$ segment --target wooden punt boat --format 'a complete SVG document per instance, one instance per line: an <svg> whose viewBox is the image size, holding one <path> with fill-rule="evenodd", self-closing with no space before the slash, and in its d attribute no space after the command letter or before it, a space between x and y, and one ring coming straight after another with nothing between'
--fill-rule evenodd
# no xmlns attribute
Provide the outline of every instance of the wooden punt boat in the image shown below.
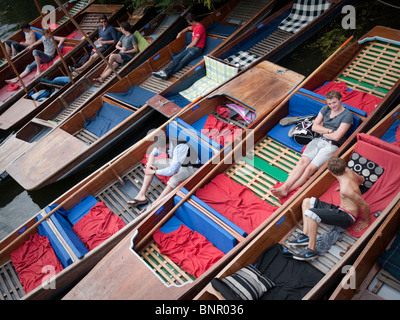
<svg viewBox="0 0 400 320"><path fill-rule="evenodd" d="M399 225L398 215L400 195L400 190L397 184L382 175L377 181L382 178L379 189L369 190L370 197L365 193L363 197L369 202L371 210L371 223L365 232L356 232L351 228L343 232L342 236L329 242L328 247L322 250L325 254L320 254L317 259L290 265L293 269L307 264L303 272L318 273L318 278L297 278L299 282L299 288L304 285L305 289L298 298L309 299L319 299L328 293L341 277L342 273L348 272L343 281L346 289L339 286L330 299L350 299L357 291L353 288L349 290L348 286L355 285L362 290L356 296L360 299L369 299L373 297L372 293L364 290L370 283L372 278L367 278L368 272L375 275L380 269L374 264L377 258L391 240ZM305 198L314 197L320 197L332 192L337 185L333 176L327 170L316 179L288 206L241 252L215 277L220 280L251 264L260 263L269 250L273 252L284 252L289 255L299 251L299 247L291 246L285 241L296 237L302 229L301 222L302 218L301 209L302 202ZM390 131L394 124L397 130L399 107L378 123L351 148L341 156L347 161L355 158L351 155L354 151L379 165L384 164L394 179L398 179L395 167L390 165L392 161L398 161L400 154L400 148L392 147L388 141L395 141L395 131ZM225 299L210 283L199 293L196 299ZM332 227L320 223L318 233L332 236L335 232ZM270 264L262 267L264 276L272 270L275 260ZM283 281L276 286L285 290L289 289L289 284ZM286 268L282 274L288 278L295 279ZM383 230L390 225L391 235L386 236ZM282 298L279 292L270 294L270 299L275 296ZM372 151L377 159L385 157L384 161L379 162L372 157ZM391 189L388 193L384 183L391 184ZM361 281L365 278L368 283L364 285ZM381 212L376 219L375 212ZM371 242L365 247L371 237ZM267 293L263 298L268 299ZM374 150L362 149L366 147ZM364 248L363 254L359 255ZM358 257L355 263L352 262Z"/></svg>
<svg viewBox="0 0 400 320"><path fill-rule="evenodd" d="M79 100L83 95L84 99L73 105L74 109L70 115L74 114L86 104L88 100L84 97L87 92L92 100L103 92L114 93L113 89L107 90L111 85L115 85L117 92L122 92L143 81L147 78L153 78L151 73L167 62L172 60L172 54L182 51L186 44L186 37L181 37L173 41L144 63L138 68L132 71L130 77L125 77L128 72L127 68L132 67L134 62L138 65L144 59L140 54L132 61L118 71L123 78L120 82L113 73L101 84L94 83L93 79L99 76L105 65L100 63L87 73L85 78L78 81L73 88L66 91L59 99L49 106L39 115L19 131L15 137L6 141L2 147L4 151L3 166L11 169L6 172L15 172L11 168L15 163L11 160L20 161L20 165L29 170L24 173L18 169L21 175L11 176L27 189L38 188L62 178L79 170L106 150L100 142L90 146L90 153L82 149L76 155L54 164L54 157L49 154L49 158L41 157L42 161L34 164L32 162L21 164L27 159L28 153L32 155L37 152L41 153L50 146L47 139L51 140L51 136L56 134L54 129L45 139L40 135L40 141L34 139L34 146L28 139L32 139L32 134L36 139L38 128L36 119L40 119L42 132L48 131L50 127L61 130L58 124L43 122L41 116L54 117L46 120L54 120L55 114L59 115L61 106L63 113L66 105L59 100L64 99L71 105L70 101ZM206 27L214 23L222 24L232 10L232 3L228 3L205 18L202 22ZM40 172L39 167L34 169L30 166L47 166L46 161L53 162L54 170L50 175L43 176L38 180L34 179L28 182L31 178L22 178L27 172ZM226 36L212 35L208 37L206 50L204 54L213 50L224 42ZM178 77L186 70L181 70L173 77ZM145 115L153 109L142 109ZM234 32L231 36L235 35L237 31L246 26L245 24ZM82 152L93 156L87 159ZM270 7L274 4L274 0L268 2ZM119 139L123 138L127 133L120 134ZM135 123L130 122L132 131ZM109 141L108 148L114 142ZM168 33L170 37L174 35ZM191 64L196 63L192 60ZM146 94L152 95L152 92ZM27 140L26 132L28 132ZM14 147L18 144L18 148Z"/></svg>
<svg viewBox="0 0 400 320"><path fill-rule="evenodd" d="M333 300L398 300L400 296L400 288L399 279L393 275L398 265L395 261L397 254L396 248L399 240L393 240L398 236L400 224L400 202L391 210L371 239L354 262L349 266L352 266L328 299ZM377 124L373 131L376 136L390 143L394 143L393 134L399 126L399 116L400 106L398 106ZM390 128L392 135L392 139L389 138Z"/></svg>
<svg viewBox="0 0 400 320"><path fill-rule="evenodd" d="M85 75L90 70L87 69L72 79L74 83L70 81L63 85L56 85L58 90L56 94L52 95L40 103L32 98L32 94L44 90L48 90L55 87L53 85L42 82L40 77L39 82L33 86L31 90L17 101L0 115L0 130L11 130L20 127L49 105L54 101L71 86ZM137 25L132 25L132 29L136 28L146 37L153 28L148 27L146 28L143 26L149 22L152 15L151 9L147 7L143 7L134 11L130 14L121 15L116 19L112 19L111 24L119 30L119 26L120 22L130 19L129 17L135 16L139 17L136 20ZM89 54L92 49L91 45L87 41L69 40L70 41L75 41L80 44L79 49L73 51L73 53L64 57L65 65L72 66L84 53ZM52 80L60 76L68 76L63 65L59 65L54 68L46 75L46 79ZM110 54L115 50L115 44L104 52L103 56L107 59ZM159 17L150 24L154 27L163 20ZM96 27L97 21L96 22L97 13L90 23ZM91 37L93 40L97 33L97 27ZM99 56L94 64L102 59Z"/></svg>
<svg viewBox="0 0 400 320"><path fill-rule="evenodd" d="M63 248L71 254L72 262L54 277L56 288L45 289L41 286L31 291L26 296L10 258L11 253L38 232L37 220L39 216L33 218L3 240L0 245L0 257L1 273L0 290L4 299L41 299L48 298L86 273L134 227L146 215L140 214L141 208L127 206L127 201L134 198L143 182L143 166L142 161L147 151L152 144L147 138L143 139L130 148L130 152L117 158L68 191L52 203L48 209L44 209L37 214L44 217L46 213L51 214L45 222L51 227L61 242ZM271 109L304 78L293 72L289 71L282 75L279 71L280 67L268 62L262 62L253 71L243 75L248 81L268 84L269 92L256 92L254 84L248 91L238 93L233 87L229 95L222 94L202 99L198 103L188 107L179 114L179 119L173 118L167 123L161 126L157 132L167 132L173 138L179 134L180 138L187 137L190 145L195 147L203 162L218 152L223 147L204 136L204 140L194 132L187 129L196 122L215 111L220 104L232 102L239 104L249 111L256 112L257 116L254 124L261 120L264 113ZM60 210L54 205L59 204L66 210L77 210L78 205L88 197L95 197L95 202L102 201L116 215L124 220L126 226L83 256L77 256L71 253L69 238L63 238L55 229L49 217L56 216L53 210ZM156 177L150 187L148 196L150 203L154 203L165 187L165 183ZM247 130L242 120L237 125ZM251 106L247 106L246 102L252 102ZM92 109L96 106L91 103ZM260 99L255 99L256 94ZM251 128L251 123L247 128Z"/></svg>
<svg viewBox="0 0 400 320"><path fill-rule="evenodd" d="M23 87L13 91L7 91L9 87L5 80L16 77L14 70L15 69L19 74L23 72L27 65L34 61L31 51L25 50L21 55L21 57L13 63L14 68L10 64L5 65L3 71L2 69L0 84L0 111L4 111L23 96L26 93ZM101 5L93 4L73 18L81 26L83 31L90 37L94 37L98 28L98 20L101 15L104 14L109 18L110 23L111 23L126 10L123 5ZM78 40L82 40L83 34L79 32L71 20L68 20L58 28L52 32L53 36L66 37ZM33 71L22 80L26 89L29 90L37 83L38 83L41 77L47 77L51 70L62 64L62 60L58 59L48 68L41 73L40 77L35 77L35 71ZM72 55L75 49L71 49L65 56ZM43 50L40 44L37 49Z"/></svg>
<svg viewBox="0 0 400 320"><path fill-rule="evenodd" d="M237 266L237 257L244 257L243 261L255 262L245 255L265 248L264 244L281 240L295 225L295 219L299 222L301 201L299 196L311 195L318 196L330 186L323 167L301 188L282 204L268 191L279 182L284 182L300 157L301 146L290 144L286 138L289 128L280 126L279 120L289 115L305 115L319 110L325 102L311 90L318 88L327 80L335 80L343 76L352 66L352 61L364 56L363 45L367 48L371 45L354 43L318 69L302 84L302 88L288 97L263 119L254 129L254 146L250 135L245 141L251 143L237 145L231 153L219 158L224 158L217 164L210 161L176 191L159 204L154 205L153 211L74 287L63 299L192 299L212 280L220 270L232 260L236 262L228 265ZM219 248L226 242L230 244L223 256L203 273L195 278L183 270L177 261L165 254L153 238L154 234L160 235L159 227L168 229L175 221L179 219L191 229L199 232ZM266 205L273 205L272 213L246 232L243 223L229 216L229 209L238 197L221 196L220 191L227 189L229 194L230 184L244 186L253 193L252 202L256 203L260 197ZM338 150L337 154L344 154L353 136L372 126L370 117L360 117L360 111L348 106L352 111L357 125L345 144ZM204 227L203 222L196 226L185 220L185 216L197 215L208 221L208 227ZM198 191L211 187L210 193L219 199L208 202ZM249 203L249 209L234 206L234 213L245 211L244 220L252 216L252 208ZM231 159L233 154L238 151L246 156L232 164L224 159ZM340 69L330 73L330 78L326 78L326 70L333 70L339 61L343 61L347 56L347 64L342 63ZM389 102L383 99L377 108L386 108ZM391 89L395 94L398 90L398 80ZM222 204L216 208L212 206L221 199ZM183 247L179 245L178 250L190 254ZM191 261L193 266L202 263L197 260ZM392 39L379 39L392 44ZM223 184L215 182L224 177ZM226 212L226 219L220 217ZM354 54L349 57L349 49ZM354 51L355 45L360 50ZM219 89L212 93L217 94ZM373 34L377 35L374 28Z"/></svg>
<svg viewBox="0 0 400 320"><path fill-rule="evenodd" d="M95 0L81 0L79 1L69 1L63 5L71 16L75 16L92 4ZM60 9L54 9L54 12L49 13L55 16L56 26L50 26L52 30L56 29L62 24L68 20L64 12ZM42 28L42 21L43 17L40 16L28 24L36 31L40 31ZM25 37L22 30L17 31L6 40L12 40L18 42L24 41ZM9 63L8 62L5 56L3 50L0 53L0 72L4 66ZM16 60L20 58L22 51L15 56L11 58L12 61Z"/></svg>

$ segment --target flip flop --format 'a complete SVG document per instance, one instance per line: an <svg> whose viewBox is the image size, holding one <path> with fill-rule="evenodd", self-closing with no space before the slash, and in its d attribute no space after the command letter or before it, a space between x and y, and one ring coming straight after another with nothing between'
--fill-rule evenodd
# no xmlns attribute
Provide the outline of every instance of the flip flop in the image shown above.
<svg viewBox="0 0 400 320"><path fill-rule="evenodd" d="M135 201L135 203L131 203L129 202L127 203L133 207L137 207L138 205L142 205L148 203L148 199L142 200L138 200L134 199L131 201Z"/></svg>

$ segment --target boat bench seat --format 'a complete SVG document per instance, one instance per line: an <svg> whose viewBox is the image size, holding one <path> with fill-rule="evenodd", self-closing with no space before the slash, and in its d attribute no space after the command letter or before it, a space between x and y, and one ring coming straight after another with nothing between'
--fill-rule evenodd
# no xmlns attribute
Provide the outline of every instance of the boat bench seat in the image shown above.
<svg viewBox="0 0 400 320"><path fill-rule="evenodd" d="M297 116L301 116L313 114L318 115L319 111L325 104L325 103L315 100L302 94L296 93L289 101L289 112L288 117ZM293 138L288 136L289 131L295 124L284 126L278 124L268 132L267 136L290 148L295 151L301 153L304 146L299 144L295 142ZM361 118L352 113L353 117L353 124L348 133L349 136L361 123Z"/></svg>
<svg viewBox="0 0 400 320"><path fill-rule="evenodd" d="M188 228L201 234L221 251L225 253L229 252L237 244L237 240L225 230L189 203L186 202L178 208L172 218L160 228L160 232L169 233L176 230L183 224L188 227ZM183 199L178 196L174 196L174 203L175 205Z"/></svg>
<svg viewBox="0 0 400 320"><path fill-rule="evenodd" d="M79 259L89 252L86 247L72 228L83 216L87 214L92 207L97 204L98 200L92 196L87 196L80 201L79 203L69 210L66 210L62 207L52 214L49 219L42 222L39 226L39 234L48 238L57 256L65 268L72 263L74 259L70 255L62 244L59 237L61 236L61 240L66 242L75 256ZM55 204L46 207L45 210L46 214L50 212L59 205ZM38 215L37 220L41 219L42 215ZM58 231L59 236L55 235ZM56 228L56 233L54 229L54 228Z"/></svg>
<svg viewBox="0 0 400 320"><path fill-rule="evenodd" d="M195 82L192 86L185 90L179 93L186 99L190 101L193 101L199 97L204 96L211 91L223 83L237 74L239 69L230 65L218 61L205 55L204 59L206 70L206 75Z"/></svg>
<svg viewBox="0 0 400 320"><path fill-rule="evenodd" d="M239 234L246 238L247 234L243 229L242 229L224 216L210 206L202 200L195 196L196 195L191 195L190 198L206 210L211 213L216 217L234 230ZM180 189L186 196L189 192L186 188L182 187Z"/></svg>
<svg viewBox="0 0 400 320"><path fill-rule="evenodd" d="M177 118L168 124L166 129L168 137L172 138L176 138L181 141L185 141L195 150L200 161L203 164L213 157L213 155L221 149L221 146L207 137L200 133L182 120Z"/></svg>

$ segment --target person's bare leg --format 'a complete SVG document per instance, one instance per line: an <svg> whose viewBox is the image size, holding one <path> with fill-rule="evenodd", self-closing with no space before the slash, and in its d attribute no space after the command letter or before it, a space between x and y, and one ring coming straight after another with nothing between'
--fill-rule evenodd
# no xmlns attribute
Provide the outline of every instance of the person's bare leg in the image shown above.
<svg viewBox="0 0 400 320"><path fill-rule="evenodd" d="M288 192L289 193L299 187L303 186L307 181L313 174L318 168L314 164L310 163L309 164L305 169L303 173L293 184L289 189Z"/></svg>
<svg viewBox="0 0 400 320"><path fill-rule="evenodd" d="M310 209L310 198L305 198L302 203L303 223L303 233L309 237L309 242L308 247L314 251L315 251L317 234L318 223L314 220L307 216L305 216L305 212L309 209Z"/></svg>
<svg viewBox="0 0 400 320"><path fill-rule="evenodd" d="M145 201L146 199L146 193L148 188L153 180L154 174L145 174L145 175L142 186L139 192L136 196L133 201L128 201L128 204L136 204L136 200L139 201Z"/></svg>
<svg viewBox="0 0 400 320"><path fill-rule="evenodd" d="M18 77L16 77L12 79L5 80L5 82L10 84L15 83L19 81ZM24 70L20 75L21 80L23 78L30 73L31 72L29 72L26 70Z"/></svg>
<svg viewBox="0 0 400 320"><path fill-rule="evenodd" d="M37 64L37 68L36 77L40 75L41 73L40 61L40 57L37 55L34 56L35 60L36 64Z"/></svg>
<svg viewBox="0 0 400 320"><path fill-rule="evenodd" d="M82 72L94 62L98 55L99 54L95 53L89 57L89 60L80 67L75 69L78 73L81 73Z"/></svg>
<svg viewBox="0 0 400 320"><path fill-rule="evenodd" d="M288 193L292 190L294 190L292 187L300 178L304 173L307 167L310 163L310 159L306 157L301 157L299 161L295 167L289 175L287 180L285 181L283 185L277 188L273 188L272 187L271 192L275 197L282 198L286 197Z"/></svg>

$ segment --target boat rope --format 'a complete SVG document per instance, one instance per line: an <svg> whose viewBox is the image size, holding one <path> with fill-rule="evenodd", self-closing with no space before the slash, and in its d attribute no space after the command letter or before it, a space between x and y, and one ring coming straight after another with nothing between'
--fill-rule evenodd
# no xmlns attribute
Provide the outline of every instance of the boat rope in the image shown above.
<svg viewBox="0 0 400 320"><path fill-rule="evenodd" d="M400 7L398 6L393 5L389 3L385 2L381 0L376 0L379 2L385 5L398 9L400 9Z"/></svg>

